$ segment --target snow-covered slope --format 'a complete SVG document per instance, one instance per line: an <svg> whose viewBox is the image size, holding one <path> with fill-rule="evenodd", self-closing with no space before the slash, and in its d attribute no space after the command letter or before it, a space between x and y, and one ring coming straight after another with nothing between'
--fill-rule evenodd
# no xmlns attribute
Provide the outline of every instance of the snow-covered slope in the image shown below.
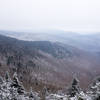
<svg viewBox="0 0 100 100"><path fill-rule="evenodd" d="M48 91L46 87L44 87L42 91L36 92L35 91L33 92L32 87L30 92L26 92L21 82L18 80L17 73L14 73L13 78L11 79L8 72L6 72L6 74L4 78L0 77L0 100L100 100L100 78L97 78L93 84L92 84L88 90L89 91L83 92L81 88L80 90L79 83L78 79L76 79L75 76L72 82L71 87L70 86L66 93L61 92L59 93L60 92L53 93L49 91Z"/></svg>

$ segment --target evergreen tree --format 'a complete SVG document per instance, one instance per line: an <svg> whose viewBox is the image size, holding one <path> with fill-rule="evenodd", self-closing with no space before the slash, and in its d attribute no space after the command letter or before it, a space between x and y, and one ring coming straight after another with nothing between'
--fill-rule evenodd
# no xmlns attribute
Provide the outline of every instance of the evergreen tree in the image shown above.
<svg viewBox="0 0 100 100"><path fill-rule="evenodd" d="M47 96L48 92L46 87L45 86L41 92L41 96L43 100L45 100L46 96Z"/></svg>
<svg viewBox="0 0 100 100"><path fill-rule="evenodd" d="M78 95L80 91L79 85L79 81L75 76L72 81L71 87L68 89L68 94L70 97L74 97L77 93Z"/></svg>
<svg viewBox="0 0 100 100"><path fill-rule="evenodd" d="M29 100L40 100L40 99L36 93L33 93L32 88L31 89L29 95Z"/></svg>
<svg viewBox="0 0 100 100"><path fill-rule="evenodd" d="M33 92L31 87L31 89L29 94L29 98L34 98Z"/></svg>
<svg viewBox="0 0 100 100"><path fill-rule="evenodd" d="M12 85L11 86L17 89L18 94L21 94L19 95L24 94L24 88L19 81L17 75L17 73L14 73Z"/></svg>
<svg viewBox="0 0 100 100"><path fill-rule="evenodd" d="M0 75L0 84L3 84L3 79Z"/></svg>
<svg viewBox="0 0 100 100"><path fill-rule="evenodd" d="M90 84L89 93L91 97L92 95L92 99L95 100L100 100L100 77L98 77L98 79L97 77L91 85Z"/></svg>
<svg viewBox="0 0 100 100"><path fill-rule="evenodd" d="M10 82L11 80L10 75L9 77L9 72L7 71L5 75L5 80L6 82Z"/></svg>

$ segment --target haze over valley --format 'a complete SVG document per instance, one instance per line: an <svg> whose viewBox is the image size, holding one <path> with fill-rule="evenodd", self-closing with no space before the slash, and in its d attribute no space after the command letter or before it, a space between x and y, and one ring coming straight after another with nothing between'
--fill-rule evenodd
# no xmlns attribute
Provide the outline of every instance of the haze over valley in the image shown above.
<svg viewBox="0 0 100 100"><path fill-rule="evenodd" d="M0 100L100 100L100 0L0 0Z"/></svg>
<svg viewBox="0 0 100 100"><path fill-rule="evenodd" d="M80 34L72 32L57 31L52 31L52 33L43 33L45 34L39 33L32 33L22 32L4 31L0 31L0 47L1 67L4 71L3 74L8 69L11 73L15 72L12 70L17 68L18 74L19 72L19 77L24 76L26 76L21 79L27 88L32 84L36 77L37 81L44 82L41 84L52 84L52 86L58 85L56 86L62 88L64 88L61 86L67 85L69 84L74 74L76 74L79 79L80 79L81 83L81 87L85 89L92 80L94 76L94 78L99 75L100 71L100 67L99 69L100 64L99 59L100 59L99 52L100 48L99 47L99 43L97 46L97 44L99 40L99 34L85 35ZM30 81L30 84L26 83ZM82 81L85 79L87 81ZM59 32L59 34L55 33ZM2 70L1 73L2 75Z"/></svg>
<svg viewBox="0 0 100 100"><path fill-rule="evenodd" d="M83 32L81 35L81 32L74 32L59 30L48 30L46 31L47 30L39 32L38 31L34 32L35 31L31 32L23 32L7 31L0 31L0 34L8 36L19 39L19 40L34 41L48 41L59 42L69 45L85 50L91 52L99 52L100 50L100 46L99 42L100 38L100 32ZM86 34L83 34L84 33Z"/></svg>

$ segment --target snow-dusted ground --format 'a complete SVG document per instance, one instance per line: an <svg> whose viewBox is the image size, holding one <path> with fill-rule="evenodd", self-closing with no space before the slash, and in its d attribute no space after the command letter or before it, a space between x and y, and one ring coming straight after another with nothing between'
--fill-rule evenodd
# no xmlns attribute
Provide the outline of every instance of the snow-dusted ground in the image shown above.
<svg viewBox="0 0 100 100"><path fill-rule="evenodd" d="M39 93L35 92L32 91L32 88L31 90L29 93L25 91L23 86L22 85L19 81L17 77L17 76L16 72L13 77L13 80L11 80L8 73L6 73L4 80L1 76L0 79L0 100L100 100L100 79L97 79L90 87L86 93L82 91L79 87L79 85L77 79L73 79L72 84L69 90L70 90L68 95L68 93L65 93L67 94L61 93L60 94L54 93L56 94L50 93L46 91L41 94L43 94L40 98ZM44 96L44 99L41 97Z"/></svg>

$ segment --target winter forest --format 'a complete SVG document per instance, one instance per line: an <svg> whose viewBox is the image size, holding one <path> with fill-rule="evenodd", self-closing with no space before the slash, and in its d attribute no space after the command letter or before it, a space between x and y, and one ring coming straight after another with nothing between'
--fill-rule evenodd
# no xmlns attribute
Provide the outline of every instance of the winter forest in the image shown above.
<svg viewBox="0 0 100 100"><path fill-rule="evenodd" d="M96 78L93 82L93 83L90 84L89 88L85 91L84 91L80 88L79 81L76 77L74 77L70 86L71 87L66 88L66 92L64 93L63 94L63 90L60 90L55 93L51 93L45 86L42 91L37 93L38 92L35 92L31 87L29 92L25 91L25 90L22 84L19 80L17 76L17 73L15 72L12 79L10 77L8 72L6 72L4 78L0 77L0 100L100 100L100 77Z"/></svg>
<svg viewBox="0 0 100 100"><path fill-rule="evenodd" d="M100 100L100 0L0 0L0 100Z"/></svg>

